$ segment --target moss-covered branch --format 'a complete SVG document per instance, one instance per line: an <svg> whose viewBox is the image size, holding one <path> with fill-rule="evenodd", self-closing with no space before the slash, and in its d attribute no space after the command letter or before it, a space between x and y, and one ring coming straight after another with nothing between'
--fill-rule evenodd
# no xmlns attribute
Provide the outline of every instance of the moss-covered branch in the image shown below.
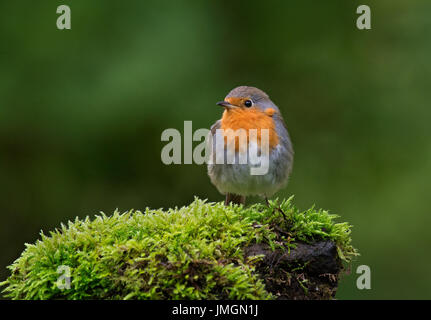
<svg viewBox="0 0 431 320"><path fill-rule="evenodd" d="M350 227L347 223L334 223L335 216L323 210L311 209L301 212L293 206L291 198L279 204L287 217L286 221L276 209L278 204L271 201L271 207L259 204L248 207L236 206L227 207L220 203L210 203L197 199L187 207L177 208L166 211L160 210L131 211L121 214L117 211L110 217L102 213L94 219L76 220L47 235L42 234L41 239L27 247L20 257L9 268L12 274L3 284L5 296L15 299L222 299L274 299L280 294L268 288L268 273L264 271L265 251L255 254L250 254L252 246L263 244L272 252L285 252L288 256L295 251L298 257L283 266L287 278L283 280L286 288L295 281L301 285L306 296L308 291L306 273L301 271L309 261L299 261L298 246L328 241L336 248L336 260L348 262L357 254L351 244ZM57 284L59 266L68 266L70 270L70 289L60 289Z"/></svg>

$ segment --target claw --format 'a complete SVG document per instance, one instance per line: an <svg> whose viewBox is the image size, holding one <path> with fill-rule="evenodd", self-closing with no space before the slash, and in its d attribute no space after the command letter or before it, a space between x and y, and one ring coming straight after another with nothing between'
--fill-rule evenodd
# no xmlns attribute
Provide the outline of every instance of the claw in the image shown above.
<svg viewBox="0 0 431 320"><path fill-rule="evenodd" d="M287 218L285 214L281 208L279 203L278 208L274 209L276 210L282 214L285 221L287 221ZM270 207L269 201L267 197L265 197L265 201L267 206Z"/></svg>

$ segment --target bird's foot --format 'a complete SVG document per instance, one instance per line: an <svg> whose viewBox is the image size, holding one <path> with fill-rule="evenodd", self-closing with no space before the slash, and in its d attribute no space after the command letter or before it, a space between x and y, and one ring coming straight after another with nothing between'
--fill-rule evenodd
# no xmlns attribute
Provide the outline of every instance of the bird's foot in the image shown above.
<svg viewBox="0 0 431 320"><path fill-rule="evenodd" d="M280 204L279 203L277 208L274 209L276 210L280 213L281 213L285 221L287 221L287 218L284 212L281 208ZM266 204L270 209L271 207L269 201L267 197L265 197Z"/></svg>

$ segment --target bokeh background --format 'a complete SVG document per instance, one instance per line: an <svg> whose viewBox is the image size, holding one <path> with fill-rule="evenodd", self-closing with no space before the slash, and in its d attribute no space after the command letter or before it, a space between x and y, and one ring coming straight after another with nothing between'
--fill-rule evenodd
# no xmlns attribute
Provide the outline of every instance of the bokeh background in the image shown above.
<svg viewBox="0 0 431 320"><path fill-rule="evenodd" d="M0 281L8 277L6 267L18 257L26 242L35 242L41 229L47 232L67 220L105 211L167 207L187 205L196 196L214 201L224 199L209 182L204 165L164 165L160 160L162 130L169 128L183 129L183 121L192 120L194 129L209 128L223 112L215 104L237 85L253 85L265 90L280 107L287 123L296 151L295 165L289 186L276 196L285 198L294 193L296 205L303 209L315 204L341 216L339 220L353 223L353 242L362 254L352 266L352 273L341 280L337 299L431 299L431 222L429 181L431 172L430 108L431 2L426 0L332 1L137 1L66 0L62 1L0 1ZM72 31L61 31L56 28L56 7L61 4L69 4L72 12ZM359 4L369 4L372 11L372 30L361 31L356 28L356 9ZM356 289L356 265L368 264L372 272L372 290Z"/></svg>

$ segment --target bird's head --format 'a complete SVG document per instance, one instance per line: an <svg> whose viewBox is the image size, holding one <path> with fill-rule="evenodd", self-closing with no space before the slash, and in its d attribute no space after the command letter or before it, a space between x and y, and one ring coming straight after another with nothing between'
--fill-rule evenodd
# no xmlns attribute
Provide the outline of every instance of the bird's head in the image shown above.
<svg viewBox="0 0 431 320"><path fill-rule="evenodd" d="M217 105L224 107L227 113L231 112L241 111L241 113L253 112L260 111L266 113L271 116L275 113L278 113L279 111L276 105L272 102L267 94L258 88L246 86L239 86L230 91L223 101L217 102Z"/></svg>

